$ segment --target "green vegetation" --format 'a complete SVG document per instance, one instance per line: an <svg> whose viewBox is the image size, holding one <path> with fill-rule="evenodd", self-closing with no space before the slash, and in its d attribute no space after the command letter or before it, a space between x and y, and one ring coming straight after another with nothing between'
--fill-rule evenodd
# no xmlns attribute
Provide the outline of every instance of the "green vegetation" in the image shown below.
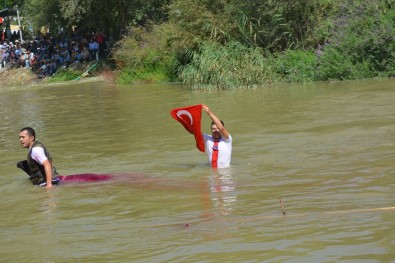
<svg viewBox="0 0 395 263"><path fill-rule="evenodd" d="M310 50L293 50L289 49L280 54L276 54L275 58L271 60L274 66L275 72L280 75L280 79L285 81L296 82L301 82L312 81L316 79L316 70L318 63L317 56L314 51Z"/></svg>
<svg viewBox="0 0 395 263"><path fill-rule="evenodd" d="M273 80L275 75L267 59L264 58L258 48L248 48L237 42L230 42L225 45L218 44L217 42L205 42L201 47L200 52L191 52L191 62L186 65L180 67L179 77L185 81L185 83L194 88L224 88L251 87L265 83L269 83Z"/></svg>
<svg viewBox="0 0 395 263"><path fill-rule="evenodd" d="M96 75L96 72L100 71L104 72L106 71L106 67L105 63L101 62L97 64L94 62L92 62L87 64L83 63L71 64L68 68L64 68L62 67L57 70L56 73L49 78L44 78L45 81L50 83L63 81L78 80L85 77L89 75L92 76Z"/></svg>
<svg viewBox="0 0 395 263"><path fill-rule="evenodd" d="M119 54L127 50L131 53L140 55L138 59L130 59L129 63L123 62L126 67L120 66L121 72L132 72L137 69L141 72L167 72L175 75L161 74L171 79L178 79L192 88L240 88L266 85L276 81L302 82L309 81L344 80L395 76L395 3L389 0L364 1L360 0L340 1L331 0L323 1L226 1L209 1L175 0L168 7L169 19L164 23L157 24L149 28L139 43L116 49L114 59L119 61ZM149 62L153 52L164 56L161 64ZM150 52L143 54L141 50L149 46ZM128 34L123 41L137 37Z"/></svg>
<svg viewBox="0 0 395 263"><path fill-rule="evenodd" d="M356 79L378 77L389 77L395 75L395 6L393 1L360 1L347 6L340 10L340 15L334 21L335 29L328 40L328 44L323 50L323 54L319 60L316 79L321 80L338 79L342 80L349 79Z"/></svg>
<svg viewBox="0 0 395 263"><path fill-rule="evenodd" d="M174 80L176 65L175 55L167 48L166 37L166 30L159 30L155 27L147 33L146 28L138 27L130 28L128 34L124 38L117 42L114 47L113 58L119 71L117 81L123 84L132 83L136 81L146 81L153 82L170 81Z"/></svg>
<svg viewBox="0 0 395 263"><path fill-rule="evenodd" d="M55 74L49 78L48 77L47 82L52 83L56 82L65 81L74 80L82 74L73 70L65 69L61 69Z"/></svg>
<svg viewBox="0 0 395 263"><path fill-rule="evenodd" d="M99 3L93 0L0 0L5 5L18 4L25 23L31 25L36 33L43 25L55 32L61 28L67 33L74 27L82 31L95 30L103 30L114 37L116 43L112 50L111 57L117 68L116 75L119 83L132 83L138 81L180 81L193 88L212 88L223 89L240 87L245 88L270 84L275 81L303 82L311 81L343 80L391 77L395 76L395 0L295 0L291 1L285 0L168 0L164 1L152 0L104 0Z"/></svg>

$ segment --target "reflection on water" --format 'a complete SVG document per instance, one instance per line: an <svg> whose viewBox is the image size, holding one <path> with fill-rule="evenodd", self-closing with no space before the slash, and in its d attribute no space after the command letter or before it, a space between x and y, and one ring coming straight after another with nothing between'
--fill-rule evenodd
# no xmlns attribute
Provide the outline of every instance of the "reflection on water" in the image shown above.
<svg viewBox="0 0 395 263"><path fill-rule="evenodd" d="M227 215L232 213L236 206L237 198L235 190L235 184L233 180L232 175L231 167L227 168L213 170L211 175L208 178L211 195L212 203L213 201L215 211L217 211L219 215Z"/></svg>
<svg viewBox="0 0 395 263"><path fill-rule="evenodd" d="M395 102L394 80L374 81L275 86L252 90L218 91L190 91L179 85L120 86L103 83L76 82L50 86L18 87L0 87L0 196L0 227L2 231L0 258L5 262L314 262L394 262L394 201L395 117L393 113ZM196 150L194 138L169 116L169 109L204 102L223 119L234 140L231 168L211 170L204 154ZM23 126L34 126L38 139L48 147L60 174L67 175L88 173L117 175L117 179L98 183L68 184L48 190L32 186L26 176L15 167L17 161L25 158L27 151L19 146L18 133ZM202 118L204 132L210 127L210 119ZM286 215L282 213L280 198L283 202Z"/></svg>

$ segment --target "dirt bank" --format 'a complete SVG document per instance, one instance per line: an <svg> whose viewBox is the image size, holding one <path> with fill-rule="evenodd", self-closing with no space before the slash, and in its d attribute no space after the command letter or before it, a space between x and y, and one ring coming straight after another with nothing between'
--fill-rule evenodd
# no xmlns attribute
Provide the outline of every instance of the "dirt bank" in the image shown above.
<svg viewBox="0 0 395 263"><path fill-rule="evenodd" d="M0 68L0 87L4 86L23 85L32 85L40 83L47 83L48 78L42 79L38 78L36 74L31 71L24 68L15 69L11 69L5 70L7 69ZM107 69L108 70L103 70L94 74L81 77L78 81L99 81L114 82L114 73Z"/></svg>
<svg viewBox="0 0 395 263"><path fill-rule="evenodd" d="M23 68L8 70L1 68L0 71L0 86L16 85L33 84L38 82L38 79L36 75L30 70Z"/></svg>

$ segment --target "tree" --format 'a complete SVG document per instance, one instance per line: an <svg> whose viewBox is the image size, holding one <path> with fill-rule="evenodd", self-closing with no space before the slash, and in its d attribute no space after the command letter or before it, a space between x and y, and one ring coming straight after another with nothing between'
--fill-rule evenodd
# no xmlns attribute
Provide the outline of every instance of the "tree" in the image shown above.
<svg viewBox="0 0 395 263"><path fill-rule="evenodd" d="M9 16L12 16L17 15L16 7L22 3L23 3L23 0L0 0L0 8L4 7L4 9L0 9L0 15L3 19L2 26L0 26L0 32L4 31L2 27L6 27L7 36L6 36L8 40L10 39L11 35L10 23Z"/></svg>
<svg viewBox="0 0 395 263"><path fill-rule="evenodd" d="M128 25L142 24L148 21L162 21L165 17L164 8L170 0L161 1L159 0L149 0L145 1L141 0L25 0L23 15L29 19L37 31L43 26L48 27L52 33L60 29L67 29L76 28L83 32L89 32L104 31L112 35L117 39L121 38L124 31Z"/></svg>

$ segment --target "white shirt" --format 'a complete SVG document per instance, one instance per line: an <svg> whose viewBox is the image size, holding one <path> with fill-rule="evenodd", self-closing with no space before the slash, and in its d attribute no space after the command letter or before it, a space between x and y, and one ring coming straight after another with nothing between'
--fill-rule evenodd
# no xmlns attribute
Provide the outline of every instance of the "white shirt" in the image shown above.
<svg viewBox="0 0 395 263"><path fill-rule="evenodd" d="M43 162L48 159L47 158L42 147L33 147L31 152L31 156L33 160L37 161L39 164L43 165Z"/></svg>
<svg viewBox="0 0 395 263"><path fill-rule="evenodd" d="M224 168L229 166L231 161L232 145L232 138L230 134L228 139L221 138L219 142L218 143L218 160L217 162L218 168ZM212 158L212 154L213 150L212 149L214 145L214 140L212 136L204 133L203 135L205 146L205 151L207 155L209 163L211 164Z"/></svg>

